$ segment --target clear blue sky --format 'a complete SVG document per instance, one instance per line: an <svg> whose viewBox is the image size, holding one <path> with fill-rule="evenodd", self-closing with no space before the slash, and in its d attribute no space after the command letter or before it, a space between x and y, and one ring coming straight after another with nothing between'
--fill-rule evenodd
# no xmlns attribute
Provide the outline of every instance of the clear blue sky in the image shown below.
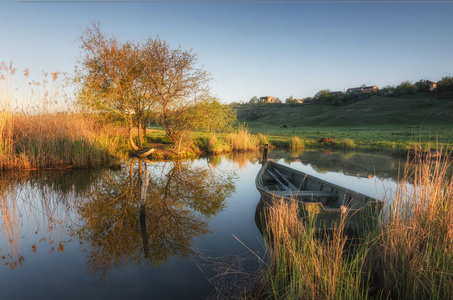
<svg viewBox="0 0 453 300"><path fill-rule="evenodd" d="M342 90L364 84L377 86L394 85L406 80L414 82L420 79L440 80L444 76L453 76L453 1L445 3L345 3L293 3L275 1L271 3L135 3L124 1L120 3L63 3L23 3L13 0L0 0L0 61L13 61L19 72L28 67L33 75L56 71L72 73L77 56L81 53L76 40L91 21L99 21L105 34L114 35L121 40L142 41L147 38L158 36L174 47L180 46L184 49L193 49L206 70L213 75L212 92L225 102L248 100L254 96L272 95L283 100L292 95L298 98L312 96L321 89Z"/></svg>

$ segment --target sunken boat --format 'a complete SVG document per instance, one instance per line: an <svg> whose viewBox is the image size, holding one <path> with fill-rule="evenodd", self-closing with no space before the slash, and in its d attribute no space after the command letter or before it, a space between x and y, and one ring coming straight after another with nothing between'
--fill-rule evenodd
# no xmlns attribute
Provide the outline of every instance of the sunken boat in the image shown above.
<svg viewBox="0 0 453 300"><path fill-rule="evenodd" d="M382 201L318 178L272 161L267 161L263 165L256 178L256 186L260 193L262 199L267 205L271 205L276 201L282 199L285 201L296 201L298 205L300 213L300 217L304 217L315 222L316 226L331 229L339 225L342 220L346 229L355 229L362 230L377 224L377 219L384 204ZM315 218L308 218L311 216Z"/></svg>

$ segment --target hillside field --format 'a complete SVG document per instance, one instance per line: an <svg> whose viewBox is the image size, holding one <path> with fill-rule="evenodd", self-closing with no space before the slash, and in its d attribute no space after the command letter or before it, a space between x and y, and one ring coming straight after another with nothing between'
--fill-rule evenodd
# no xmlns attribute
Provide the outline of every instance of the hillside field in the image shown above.
<svg viewBox="0 0 453 300"><path fill-rule="evenodd" d="M322 103L304 104L247 104L235 106L239 122L246 125L251 132L255 134L261 133L267 137L271 143L278 145L280 143L286 144L288 140L295 136L304 139L307 144L314 143L322 138L333 138L335 142L362 148L388 148L405 149L416 142L431 147L436 147L436 143L449 147L453 146L453 99L419 98L410 99L406 98L375 97L340 107Z"/></svg>

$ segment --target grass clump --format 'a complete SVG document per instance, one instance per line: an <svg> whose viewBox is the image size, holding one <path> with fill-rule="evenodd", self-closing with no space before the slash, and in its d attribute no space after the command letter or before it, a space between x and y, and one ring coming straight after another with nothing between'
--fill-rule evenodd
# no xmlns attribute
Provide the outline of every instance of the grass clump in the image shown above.
<svg viewBox="0 0 453 300"><path fill-rule="evenodd" d="M327 239L318 238L318 233L312 225L317 222L313 219L306 222L299 217L299 208L296 200L289 203L279 199L275 204L268 208L265 214L266 222L266 237L269 247L269 257L268 267L263 274L263 279L261 283L266 289L264 298L277 299L364 299L367 291L361 288L366 285L362 278L355 275L360 272L365 259L366 255L357 251L354 255L347 255L346 248L347 237L343 234L344 221L333 230L331 238Z"/></svg>
<svg viewBox="0 0 453 300"><path fill-rule="evenodd" d="M416 157L413 163L407 166L403 177L395 194L394 202L385 216L385 224L378 238L378 246L372 253L373 260L370 264L373 271L374 284L382 289L384 295L388 295L394 299L453 299L453 177L451 173L451 165L450 154L443 160L437 159L434 164L427 158Z"/></svg>
<svg viewBox="0 0 453 300"><path fill-rule="evenodd" d="M291 151L300 150L305 148L305 144L304 140L296 136L293 136L289 144L289 148Z"/></svg>
<svg viewBox="0 0 453 300"><path fill-rule="evenodd" d="M264 134L260 133L258 133L259 145L262 146L267 144L267 145L271 146L271 145L267 138Z"/></svg>
<svg viewBox="0 0 453 300"><path fill-rule="evenodd" d="M231 151L249 151L258 150L259 148L259 139L255 136L250 133L247 129L242 127L243 128L239 128L238 132L234 133L231 133L226 136L226 140L230 147Z"/></svg>
<svg viewBox="0 0 453 300"><path fill-rule="evenodd" d="M255 151L259 149L260 144L265 138L264 136L258 137L249 133L247 129L240 127L237 132L229 133L225 135L218 135L215 133L211 133L208 137L204 136L196 139L196 143L199 148L209 154L218 154L236 152L240 152Z"/></svg>
<svg viewBox="0 0 453 300"><path fill-rule="evenodd" d="M357 145L356 144L353 140L349 139L344 139L342 140L343 148L346 149L352 149L356 148Z"/></svg>
<svg viewBox="0 0 453 300"><path fill-rule="evenodd" d="M219 154L227 152L231 151L230 150L230 146L226 144L225 140L223 139L218 138L216 134L212 133L209 137L207 143L207 152L211 154Z"/></svg>
<svg viewBox="0 0 453 300"><path fill-rule="evenodd" d="M124 150L127 149L127 141L120 133L111 127L107 128L91 120L85 116L73 113L52 113L33 115L23 113L12 115L12 139L6 143L9 148L8 152L3 151L0 155L0 169L62 168L83 168L97 166L107 166L116 165Z"/></svg>

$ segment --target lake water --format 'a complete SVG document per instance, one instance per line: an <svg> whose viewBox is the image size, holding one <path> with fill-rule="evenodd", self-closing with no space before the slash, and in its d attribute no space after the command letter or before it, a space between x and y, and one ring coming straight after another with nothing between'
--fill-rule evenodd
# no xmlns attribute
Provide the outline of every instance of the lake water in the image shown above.
<svg viewBox="0 0 453 300"><path fill-rule="evenodd" d="M0 203L1 209L0 238L0 279L3 299L97 299L101 298L118 299L205 299L216 294L215 289L233 288L233 282L246 282L259 265L256 256L263 257L265 250L263 240L255 222L255 211L260 198L254 183L256 175L261 167L258 154L237 154L229 156L206 158L181 162L145 162L131 161L118 170L81 170L23 173L0 173ZM404 160L377 153L310 151L295 153L272 150L269 158L318 177L380 199L390 198L398 176L398 169ZM145 173L149 173L148 189L143 189Z"/></svg>

